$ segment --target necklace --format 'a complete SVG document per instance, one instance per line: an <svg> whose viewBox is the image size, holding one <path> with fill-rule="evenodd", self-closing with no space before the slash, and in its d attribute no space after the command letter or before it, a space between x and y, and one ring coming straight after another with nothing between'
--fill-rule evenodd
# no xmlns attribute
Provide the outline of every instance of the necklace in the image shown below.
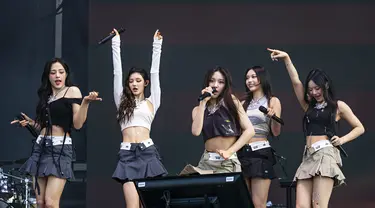
<svg viewBox="0 0 375 208"><path fill-rule="evenodd" d="M263 95L263 96L257 99L254 99L254 98L250 101L249 106L251 108L256 107L260 104L260 100L266 95Z"/></svg>
<svg viewBox="0 0 375 208"><path fill-rule="evenodd" d="M65 86L63 87L59 90L55 93L57 94L51 95L50 96L48 100L48 103L50 103L56 100L57 100L57 95L67 87Z"/></svg>
<svg viewBox="0 0 375 208"><path fill-rule="evenodd" d="M137 108L145 99L139 99L135 98L135 103Z"/></svg>
<svg viewBox="0 0 375 208"><path fill-rule="evenodd" d="M327 105L327 103L325 102L321 102L323 103L316 103L314 108L320 110L320 109L324 109Z"/></svg>
<svg viewBox="0 0 375 208"><path fill-rule="evenodd" d="M321 103L316 103L314 107L316 110L317 108L316 117L320 116L319 115L319 110L322 112L324 112L324 108L328 105L327 104L325 101Z"/></svg>
<svg viewBox="0 0 375 208"><path fill-rule="evenodd" d="M210 115L216 112L220 107L223 102L223 100L222 100L218 102L213 105L209 105L207 108L207 109L209 113L209 115Z"/></svg>

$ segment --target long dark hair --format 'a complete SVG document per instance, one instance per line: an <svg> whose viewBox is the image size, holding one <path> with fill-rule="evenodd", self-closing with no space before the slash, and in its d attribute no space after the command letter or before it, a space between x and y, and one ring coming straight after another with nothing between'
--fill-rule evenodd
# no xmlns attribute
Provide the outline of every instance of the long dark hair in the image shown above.
<svg viewBox="0 0 375 208"><path fill-rule="evenodd" d="M245 89L246 93L243 106L245 110L245 112L253 98L253 92L251 92L248 88L246 84L247 74L250 70L253 70L257 76L258 80L260 84L264 94L268 101L268 105L270 101L270 100L273 96L271 82L269 74L267 70L260 66L254 66L252 67L247 69L245 72L244 78L245 82Z"/></svg>
<svg viewBox="0 0 375 208"><path fill-rule="evenodd" d="M130 76L134 73L139 73L143 78L145 82L149 80L149 76L145 70L141 68L132 67L129 71L129 72L125 81L123 85L123 91L119 108L118 107L117 118L118 122L129 121L132 117L136 106L135 97L130 88L129 87L129 80Z"/></svg>
<svg viewBox="0 0 375 208"><path fill-rule="evenodd" d="M337 101L335 95L333 86L332 81L329 77L323 70L319 69L314 69L309 72L309 73L306 78L305 82L305 86L304 97L305 102L309 104L309 107L314 107L317 102L312 96L309 100L308 93L309 95L308 84L311 80L312 81L318 86L322 89L323 95L325 102L327 102L327 105L335 109L337 108Z"/></svg>
<svg viewBox="0 0 375 208"><path fill-rule="evenodd" d="M238 119L239 121L239 115L238 110L233 100L232 95L233 94L232 89L232 78L228 70L224 68L220 67L215 68L207 71L204 80L203 84L203 88L205 88L210 85L209 84L212 77L215 72L220 72L223 76L225 80L225 85L224 89L220 94L217 99L217 102L219 102L222 98L226 107L229 111L233 119Z"/></svg>
<svg viewBox="0 0 375 208"><path fill-rule="evenodd" d="M54 58L51 60L46 62L44 68L41 79L41 85L38 90L37 92L39 99L36 110L36 123L41 124L42 124L44 119L41 118L45 117L47 105L48 100L52 93L52 88L51 83L49 79L49 75L51 70L52 65L55 63L60 63L63 67L64 68L66 73L65 86L72 86L72 83L70 79L70 70L66 62L60 58Z"/></svg>
<svg viewBox="0 0 375 208"><path fill-rule="evenodd" d="M306 136L307 133L308 117L307 115L313 110L315 105L317 102L314 98L310 96L310 100L308 95L309 91L308 88L308 84L311 80L312 81L318 86L322 89L324 99L327 104L327 106L331 113L331 124L333 124L334 128L335 129L329 129L329 131L333 131L335 133L337 132L338 124L338 122L336 126L335 121L337 110L337 99L336 99L332 81L329 77L323 70L319 69L314 69L309 72L309 73L306 78L304 87L305 87L304 95L304 99L306 103L308 103L309 106L303 118L303 129Z"/></svg>

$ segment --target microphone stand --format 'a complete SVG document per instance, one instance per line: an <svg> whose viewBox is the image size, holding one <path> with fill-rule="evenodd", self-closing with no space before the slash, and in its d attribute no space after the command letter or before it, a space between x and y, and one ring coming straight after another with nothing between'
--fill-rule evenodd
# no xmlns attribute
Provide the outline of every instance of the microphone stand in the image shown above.
<svg viewBox="0 0 375 208"><path fill-rule="evenodd" d="M24 183L25 191L25 199L22 204L26 205L25 206L25 208L30 208L30 199L29 201L30 195L30 189L29 185L31 182L27 177L23 178L11 175L12 174L4 173L2 169L0 167L0 176L5 176L13 178L18 180L22 183Z"/></svg>

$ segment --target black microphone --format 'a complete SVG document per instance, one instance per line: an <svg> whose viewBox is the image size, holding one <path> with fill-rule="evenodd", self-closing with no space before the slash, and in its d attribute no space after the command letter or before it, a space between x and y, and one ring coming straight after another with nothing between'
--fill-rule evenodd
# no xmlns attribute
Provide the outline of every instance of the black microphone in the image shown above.
<svg viewBox="0 0 375 208"><path fill-rule="evenodd" d="M284 123L282 119L274 115L270 118L274 119L274 120L282 125L284 125ZM263 106L259 106L259 110L265 114L269 113L268 112L267 108L266 108Z"/></svg>
<svg viewBox="0 0 375 208"><path fill-rule="evenodd" d="M198 101L201 101L208 97L210 97L212 94L208 92L204 92L206 93L202 94L198 97ZM212 93L218 92L217 91L215 87L212 87Z"/></svg>
<svg viewBox="0 0 375 208"><path fill-rule="evenodd" d="M115 32L111 33L109 35L98 42L99 45L102 44L106 43L107 41L113 38L116 34ZM122 28L121 27L118 31L119 35L120 34L126 30Z"/></svg>
<svg viewBox="0 0 375 208"><path fill-rule="evenodd" d="M339 146L334 146L338 148L340 152L344 157L348 157L348 154L347 153L341 145L337 145ZM333 136L336 136L330 131L326 131L326 134L329 138L331 140Z"/></svg>
<svg viewBox="0 0 375 208"><path fill-rule="evenodd" d="M38 137L39 135L35 130L30 124L27 124L25 127L32 135L34 138ZM24 116L21 114L17 115L16 117L19 121L26 120Z"/></svg>

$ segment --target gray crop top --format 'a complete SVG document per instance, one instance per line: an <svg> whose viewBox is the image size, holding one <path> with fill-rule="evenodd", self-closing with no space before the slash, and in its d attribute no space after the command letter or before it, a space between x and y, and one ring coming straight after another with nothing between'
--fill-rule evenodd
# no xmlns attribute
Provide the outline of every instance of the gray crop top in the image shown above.
<svg viewBox="0 0 375 208"><path fill-rule="evenodd" d="M267 138L270 132L270 118L259 110L259 106L263 106L268 109L268 100L265 96L263 97L257 101L252 100L249 105L246 111L247 115L253 126L255 131L255 134L253 138Z"/></svg>

